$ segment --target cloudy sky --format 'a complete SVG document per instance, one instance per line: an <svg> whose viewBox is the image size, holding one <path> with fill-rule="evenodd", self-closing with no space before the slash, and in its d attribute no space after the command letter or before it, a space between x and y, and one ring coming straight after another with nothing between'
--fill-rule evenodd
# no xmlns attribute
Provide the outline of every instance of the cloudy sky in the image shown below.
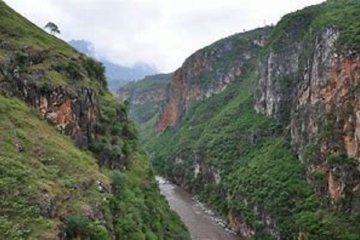
<svg viewBox="0 0 360 240"><path fill-rule="evenodd" d="M324 0L4 0L7 4L42 28L49 21L55 22L61 30L61 38L67 41L73 39L84 39L93 43L98 54L120 64L130 66L138 62L145 62L154 66L161 72L171 72L180 66L186 57L198 49L207 45L219 39L235 33L263 26L267 24L275 23L285 14L310 5L319 3Z"/></svg>

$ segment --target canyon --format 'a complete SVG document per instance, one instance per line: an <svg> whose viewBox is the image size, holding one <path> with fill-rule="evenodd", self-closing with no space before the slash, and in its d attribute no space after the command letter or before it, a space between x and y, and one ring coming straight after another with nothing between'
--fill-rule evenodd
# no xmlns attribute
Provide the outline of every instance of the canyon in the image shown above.
<svg viewBox="0 0 360 240"><path fill-rule="evenodd" d="M360 183L358 107L358 89L360 77L359 43L356 31L360 6L358 1L328 1L283 16L278 24L234 35L216 42L198 51L186 59L184 63L161 88L161 97L156 100L159 111L150 112L146 121L138 122L142 136L140 140L148 153L157 173L199 197L202 201L228 220L233 230L243 239L356 239L360 236L358 223L360 200ZM130 108L135 105L131 113L132 119L138 119L140 112L158 93L140 81L137 89L143 101L133 101L121 88L118 93L120 97L129 101Z"/></svg>

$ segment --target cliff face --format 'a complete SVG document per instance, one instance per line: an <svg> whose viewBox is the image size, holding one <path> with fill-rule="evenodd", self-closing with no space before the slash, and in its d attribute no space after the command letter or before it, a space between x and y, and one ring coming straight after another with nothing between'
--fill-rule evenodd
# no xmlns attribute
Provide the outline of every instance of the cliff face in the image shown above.
<svg viewBox="0 0 360 240"><path fill-rule="evenodd" d="M148 76L141 80L134 82L129 83L123 86L118 90L117 94L121 99L125 100L129 103L130 115L137 123L142 124L148 121L160 112L161 108L167 99L167 95L168 85L173 74L158 74L156 75Z"/></svg>
<svg viewBox="0 0 360 240"><path fill-rule="evenodd" d="M37 110L43 118L55 124L59 131L71 136L76 142L80 146L87 148L92 141L95 123L100 120L100 114L98 90L93 87L86 87L85 78L89 77L88 72L80 67L86 60L74 52L73 54L78 58L77 62L73 60L72 65L66 65L66 58L56 53L51 54L47 51L34 50L31 46L18 50L14 43L8 43L0 46L2 52L4 57L0 67L2 72L0 90L1 93L8 96L15 96L26 102ZM82 82L79 87L75 87L69 84L67 78L75 77L78 82ZM59 64L53 64L58 58ZM54 82L56 78L60 81L58 83ZM93 64L98 64L94 60ZM75 66L73 70L70 66ZM52 66L48 67L49 62ZM101 80L96 79L102 84Z"/></svg>
<svg viewBox="0 0 360 240"><path fill-rule="evenodd" d="M41 115L41 117L56 125L56 127L60 132L72 137L79 146L86 148L88 148L93 139L94 127L97 121L99 121L100 115L99 103L94 90L86 87L77 89L75 93L72 93L61 87L57 87L47 92L42 91L33 86L25 86L23 81L27 79L20 76L15 78L18 86L16 90L15 94L35 108Z"/></svg>
<svg viewBox="0 0 360 240"><path fill-rule="evenodd" d="M264 41L259 41L260 34L247 38L252 44L233 41L234 37L225 39L192 55L175 74L171 80L167 101L161 112L160 118L155 127L161 134L147 135L146 148L151 154L153 163L159 173L199 195L201 199L228 218L229 225L243 238L276 239L357 239L360 234L358 222L360 201L359 108L360 47L356 23L360 21L360 3L353 0L331 0L319 5L312 6L285 16L268 34L262 34ZM238 39L248 35L244 32ZM224 54L217 55L217 50Z"/></svg>
<svg viewBox="0 0 360 240"><path fill-rule="evenodd" d="M186 60L182 66L175 72L170 84L168 96L165 106L162 111L161 116L157 124L157 130L163 131L170 126L175 126L181 119L184 114L189 108L192 103L202 100L219 93L225 90L227 86L248 73L248 69L254 62L258 52L264 43L270 30L269 28L255 30L242 34L236 35L220 41L195 53Z"/></svg>
<svg viewBox="0 0 360 240"><path fill-rule="evenodd" d="M260 74L256 97L255 110L260 113L265 114L287 124L290 124L291 140L292 145L300 160L306 163L309 175L320 174L324 175L329 195L333 204L338 206L341 200L347 199L346 206L350 212L358 210L358 199L352 196L359 196L360 176L356 168L357 163L353 159L359 159L358 124L358 103L357 90L359 82L359 54L349 51L342 51L337 48L337 43L340 33L336 28L330 27L319 32L312 43L299 43L305 47L298 49L298 44L290 45L286 48L298 50L294 52L282 52L272 51L265 59L266 64L260 63L260 69L267 69ZM354 166L340 167L341 161L345 164L348 160ZM304 52L303 48L312 49L308 53ZM304 62L303 67L299 61L301 57ZM287 66L292 57L291 66ZM275 56L282 56L278 60ZM337 158L337 162L331 158Z"/></svg>

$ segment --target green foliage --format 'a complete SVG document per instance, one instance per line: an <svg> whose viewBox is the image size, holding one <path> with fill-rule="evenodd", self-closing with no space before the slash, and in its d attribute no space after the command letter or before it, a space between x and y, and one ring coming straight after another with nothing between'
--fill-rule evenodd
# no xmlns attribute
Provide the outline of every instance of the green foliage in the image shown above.
<svg viewBox="0 0 360 240"><path fill-rule="evenodd" d="M90 58L86 58L84 61L84 66L89 76L99 81L104 88L108 87L107 86L107 84L105 76L105 68L102 63L97 62L94 60Z"/></svg>
<svg viewBox="0 0 360 240"><path fill-rule="evenodd" d="M304 167L291 151L290 142L286 129L267 118L254 112L253 107L253 94L256 81L254 75L249 75L219 94L197 103L193 104L185 116L181 126L177 129L169 129L159 136L150 135L144 140L145 146L150 155L156 170L161 174L185 184L200 196L201 200L213 207L220 213L226 216L229 211L242 218L257 232L256 239L272 239L269 228L263 220L265 216L270 216L271 221L277 224L271 228L285 239L295 239L300 231L305 232L312 239L327 239L321 235L328 236L332 235L336 239L342 239L359 234L354 220L335 212L330 212L314 194L311 187L307 182ZM337 231L332 231L331 227L317 222L304 226L302 219L308 212L315 216L318 210L323 212L322 221L330 221L334 224L339 223ZM205 166L195 178L194 174L195 163ZM221 183L216 183L214 173L220 173ZM318 229L313 232L312 228Z"/></svg>
<svg viewBox="0 0 360 240"><path fill-rule="evenodd" d="M147 159L139 154L136 129L133 123L128 119L126 106L110 94L106 87L103 65L75 51L62 41L46 33L16 13L0 1L0 47L1 77L6 76L5 84L1 84L1 92L11 96L21 96L17 87L11 88L20 79L32 95L52 93L58 87L71 96L89 99L94 111L99 113L95 126L87 125L90 144L89 151L77 148L69 137L63 136L45 121L41 121L34 109L30 110L24 103L15 98L0 96L0 238L9 239L53 239L67 234L67 238L78 239L110 239L112 235L117 235L119 239L144 239L148 237L154 239L190 239L187 231L177 216L173 213L160 193ZM16 78L6 73L12 73L16 70L20 77ZM122 170L113 173L112 169ZM111 184L116 192L112 192Z"/></svg>
<svg viewBox="0 0 360 240"><path fill-rule="evenodd" d="M82 76L80 72L80 67L77 63L73 62L69 62L65 63L62 63L54 67L55 70L59 72L62 72L67 75L67 77L71 79L78 80L82 78Z"/></svg>
<svg viewBox="0 0 360 240"><path fill-rule="evenodd" d="M255 239L272 239L277 234L286 239L296 239L301 232L306 239L356 239L360 236L358 220L335 209L329 209L329 199L324 199L328 190L326 173L318 170L309 177L305 172L305 166L299 161L291 150L288 129L261 115L256 114L253 109L253 98L256 82L256 62L249 62L246 69L247 76L240 79L224 92L193 104L187 112L178 128L167 129L162 135L143 127L143 141L157 172L187 186L205 202L225 216L230 212L242 219L256 231ZM324 29L330 27L338 30L340 34L338 44L339 50L360 50L359 46L360 0L333 0L286 15L272 31L266 45L261 51L259 58L268 57L269 51L276 51L279 55L295 49L294 44L302 43L303 50L299 60L299 72L302 72L310 56L315 39ZM232 51L223 53L217 47L225 43L220 41L206 48L210 52L215 52L219 58L215 60L206 55L207 63L214 65L213 71L204 71L192 78L190 88L197 84L203 89L211 85L211 80L219 80L218 72L228 72L228 68L236 63L237 55L249 50L248 39L236 35L224 40ZM346 157L340 152L326 158L326 162L342 180L351 183L351 179L358 179L357 161ZM304 159L307 168L325 161L316 142L312 145L308 145ZM320 138L336 143L342 136L331 123L325 122L320 130ZM293 79L288 78L276 79L284 90L291 91ZM151 128L156 121L153 116L146 125ZM352 185L348 183L345 192L351 192ZM203 49L189 58L195 58L202 53ZM200 171L195 176L194 171L200 166ZM220 174L221 180L217 179Z"/></svg>
<svg viewBox="0 0 360 240"><path fill-rule="evenodd" d="M118 171L113 171L111 174L112 186L114 194L110 201L111 210L115 215L120 216L115 221L114 225L115 229L115 234L118 239L134 239L132 240L145 239L148 235L153 239L190 239L184 225L180 224L179 218L173 213L169 211L167 203L163 197L161 198L158 197L158 187L153 175L149 170L149 166L147 160L144 156L138 156L137 160L132 162L127 175Z"/></svg>
<svg viewBox="0 0 360 240"><path fill-rule="evenodd" d="M16 52L15 55L15 60L19 65L19 66L23 68L27 65L28 61L28 55L26 53L19 51L21 52Z"/></svg>
<svg viewBox="0 0 360 240"><path fill-rule="evenodd" d="M149 76L147 76L143 79L138 81L133 81L128 83L120 88L120 92L123 91L135 91L139 92L146 91L157 90L166 87L166 85L170 80L173 74L169 73L170 74L157 74Z"/></svg>
<svg viewBox="0 0 360 240"><path fill-rule="evenodd" d="M132 153L138 151L137 144L137 130L133 122L129 121L125 104L121 102L109 93L102 93L100 100L100 105L101 117L96 124L94 130L96 134L94 141L90 144L89 149L98 155L99 163L103 166L119 167L121 168L128 165Z"/></svg>
<svg viewBox="0 0 360 240"><path fill-rule="evenodd" d="M105 184L110 180L100 172L94 158L88 154L76 148L68 138L60 135L57 131L39 119L22 103L15 99L11 99L0 96L0 177L0 194L1 198L0 205L0 213L2 217L1 232L6 239L21 239L31 237L40 239L53 234L54 228L59 222L45 217L40 213L39 206L47 206L42 197L45 193L49 196L55 195L60 196L72 195L68 201L57 201L57 208L64 213L75 213L82 214L82 206L95 207L96 202L102 202L103 197L107 195L97 191L94 186L82 191L73 190L75 186L79 186L97 179ZM20 145L22 150L19 150Z"/></svg>
<svg viewBox="0 0 360 240"><path fill-rule="evenodd" d="M85 217L79 216L72 216L67 219L67 221L65 231L69 239L76 239L81 238L79 239L101 240L109 240L111 239L108 232L104 226L97 222L94 222Z"/></svg>
<svg viewBox="0 0 360 240"><path fill-rule="evenodd" d="M0 1L0 14L1 18L0 25L0 33L1 39L18 44L18 43L29 46L34 45L38 45L42 47L51 48L59 50L65 53L70 53L73 51L68 47L66 43L51 35L39 28L34 24L28 21L20 15L15 12L4 3L4 1Z"/></svg>
<svg viewBox="0 0 360 240"><path fill-rule="evenodd" d="M336 215L322 210L316 210L312 212L305 211L299 214L297 221L297 224L302 232L306 232L307 239L312 239L325 240L329 239L340 240L346 239L347 240L354 240L358 239L360 235L358 229L356 233L356 231L350 232L351 226L347 225L346 217L338 218L340 217Z"/></svg>
<svg viewBox="0 0 360 240"><path fill-rule="evenodd" d="M122 239L127 235L131 239L136 239L140 236L157 236L157 239L189 239L188 233L176 215L169 208L164 198L160 194L151 169L146 158L133 152L128 152L132 159L127 171L123 172L106 170L100 171L94 158L89 154L76 148L69 138L62 136L45 122L38 119L24 104L17 100L0 97L0 196L0 233L7 239L17 239L32 238L36 239L51 238L56 235L56 226L62 223L57 218L51 219L42 215L39 210L39 205L45 204L40 196L44 193L55 197L58 211L64 216L68 216L65 229L69 236L73 238L80 237L94 239L109 239L110 233L108 228L98 222L103 219L91 220L84 215L90 211L100 211L108 227L116 221L115 233ZM95 183L99 181L110 190L110 183L115 194L99 191ZM16 144L22 147L21 153L17 148Z"/></svg>
<svg viewBox="0 0 360 240"><path fill-rule="evenodd" d="M329 0L318 5L308 7L286 15L282 18L273 31L268 44L264 52L268 52L270 49L281 50L287 50L283 48L290 45L288 44L295 40L298 41L306 39L312 41L321 29L322 30L327 27L334 27L340 31L339 42L339 46L344 49L348 49L360 51L360 34L359 30L360 24L360 2L356 0L339 0L331 1Z"/></svg>
<svg viewBox="0 0 360 240"><path fill-rule="evenodd" d="M58 27L55 23L52 22L48 22L44 27L45 29L49 29L52 35L53 34L60 34L60 31Z"/></svg>

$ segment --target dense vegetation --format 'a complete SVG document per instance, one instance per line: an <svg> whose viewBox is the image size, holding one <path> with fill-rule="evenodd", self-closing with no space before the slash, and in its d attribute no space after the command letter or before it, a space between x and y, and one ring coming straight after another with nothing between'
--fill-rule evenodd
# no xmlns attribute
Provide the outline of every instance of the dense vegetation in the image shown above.
<svg viewBox="0 0 360 240"><path fill-rule="evenodd" d="M292 152L286 130L270 119L255 113L252 107L252 93L255 85L254 76L250 75L222 93L194 105L186 115L182 127L178 129L169 129L154 141L145 141L147 149L151 154L155 168L159 173L187 186L190 190L199 195L201 200L213 207L221 214L225 215L230 212L245 218L256 231L258 239L272 239L269 233L269 229L275 226L266 226L259 220L264 216L271 216L277 225L275 228L281 236L287 239L295 238L299 232L307 232L309 239L357 239L360 233L357 228L356 219L349 220L338 213L329 213L320 201L316 198L306 180L304 168ZM194 175L196 164L201 166L201 173ZM221 181L217 183L215 174L221 175ZM255 208L259 209L257 215L251 210ZM175 162L174 158L182 158Z"/></svg>
<svg viewBox="0 0 360 240"><path fill-rule="evenodd" d="M186 239L187 235L177 216L169 212L167 204L163 198L159 196L156 183L148 164L146 157L140 154L133 154L131 164L128 171L124 172L104 168L100 169L94 156L89 152L82 151L75 147L70 139L60 134L45 122L41 120L23 103L16 99L0 97L0 139L1 203L0 232L5 239L23 239L29 237L33 239L45 239L52 238L58 233L63 221L65 230L70 238L78 236L87 236L93 239L110 239L110 230L114 230L118 239L168 239L178 234L178 239Z"/></svg>
<svg viewBox="0 0 360 240"><path fill-rule="evenodd" d="M327 27L336 27L340 32L340 37L339 42L343 49L349 49L359 51L360 49L360 34L359 30L360 24L360 18L359 14L360 8L360 2L356 0L328 0L321 4L308 7L290 14L285 15L273 31L266 49L268 50L272 48L282 48L290 38L289 36L296 38L306 38L309 40L313 40L318 32L318 31ZM287 35L282 34L285 32L292 33Z"/></svg>
<svg viewBox="0 0 360 240"><path fill-rule="evenodd" d="M3 239L53 239L57 238L74 239L189 239L189 235L178 217L169 208L168 204L160 193L151 168L145 155L138 147L136 130L133 123L128 119L126 105L111 95L107 89L103 65L75 51L64 42L44 32L6 6L4 2L0 1L0 197L0 233ZM39 96L75 99L82 103L77 109L71 108L79 117L79 126L86 134L81 135L81 140L60 134L55 128L56 119L41 120L38 104ZM95 116L87 118L85 109L90 108ZM81 121L86 119L96 119L95 124Z"/></svg>
<svg viewBox="0 0 360 240"><path fill-rule="evenodd" d="M160 133L155 132L153 127L157 120L156 116L145 124L142 133L144 146L149 153L156 171L172 180L186 187L224 216L238 217L246 222L256 232L255 239L277 239L280 235L282 239L359 239L360 234L359 215L349 213L346 208L340 209L332 206L324 176L311 175L310 180L306 169L313 163L299 161L290 144L289 121L285 118L281 125L273 119L254 113L254 97L258 76L257 62L247 66L246 76L242 76L223 92L204 100L193 103L182 119L181 123L175 128L171 127ZM258 56L260 61L274 50L286 53L287 49L294 41L305 42L306 48L300 62L306 60L317 34L326 27L338 28L340 34L338 48L342 51L359 51L359 42L360 2L353 0L334 0L286 15L272 31L268 40ZM327 157L326 163L337 169L356 169L358 165L357 161L340 154ZM220 71L234 62L231 56L225 55L217 60ZM205 72L190 83L202 82L204 87L213 79L202 77L212 73ZM227 38L207 47L211 49L226 44ZM334 127L324 125L323 134L329 133L333 134ZM318 152L310 150L314 160L319 159ZM318 187L326 190L317 191Z"/></svg>

